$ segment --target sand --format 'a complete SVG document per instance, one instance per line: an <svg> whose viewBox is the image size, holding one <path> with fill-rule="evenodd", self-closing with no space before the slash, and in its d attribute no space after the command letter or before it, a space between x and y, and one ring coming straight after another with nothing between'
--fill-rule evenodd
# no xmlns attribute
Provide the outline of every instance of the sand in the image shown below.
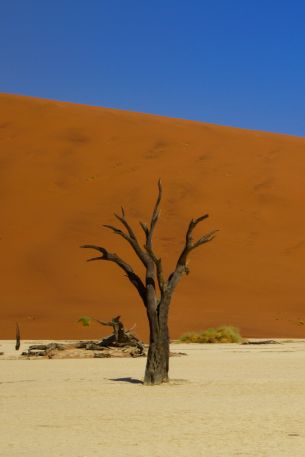
<svg viewBox="0 0 305 457"><path fill-rule="evenodd" d="M305 341L296 341L262 347L234 345L172 345L172 350L186 352L188 356L171 358L171 381L168 385L145 387L140 383L144 371L145 359L25 360L3 360L4 357L15 357L13 342L1 342L0 350L6 352L0 363L0 418L1 430L0 455L7 457L92 457L108 455L119 457L182 456L225 457L241 456L272 457L305 456L305 434L304 430L305 412Z"/></svg>
<svg viewBox="0 0 305 457"><path fill-rule="evenodd" d="M175 294L170 315L171 338L177 338L182 332L226 324L238 326L244 336L263 337L305 337L305 285L304 280L305 234L305 138L223 127L202 123L25 97L2 94L0 98L0 244L1 248L0 267L1 289L0 338L15 338L15 320L20 324L23 338L54 339L88 339L100 337L103 330L97 325L83 329L77 322L80 316L87 315L106 320L120 313L127 327L137 324L136 331L140 337L147 338L147 326L144 308L135 291L117 267L103 262L86 263L86 259L93 254L78 247L85 243L100 244L119 254L143 276L143 270L124 241L101 228L103 223L114 224L113 214L123 204L134 227L139 227L138 220L148 220L156 192L156 182L159 177L163 179L164 196L160 221L156 231L155 249L163 257L166 274L171 272L183 243L186 228L190 219L206 212L211 216L196 232L196 237L214 228L221 229L215 240L190 255L191 274L182 280Z"/></svg>

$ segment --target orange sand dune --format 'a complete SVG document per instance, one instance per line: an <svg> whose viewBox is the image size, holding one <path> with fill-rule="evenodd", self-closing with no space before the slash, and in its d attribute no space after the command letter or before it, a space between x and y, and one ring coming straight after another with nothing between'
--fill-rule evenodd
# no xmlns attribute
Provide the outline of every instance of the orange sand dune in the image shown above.
<svg viewBox="0 0 305 457"><path fill-rule="evenodd" d="M304 274L305 252L305 138L300 138L231 128L148 115L3 94L0 98L0 184L1 214L0 233L1 317L0 338L13 338L16 320L20 324L23 338L95 338L106 332L96 324L89 328L81 328L77 321L82 314L105 319L120 313L127 325L137 324L137 333L144 338L147 333L145 313L135 291L116 265L103 262L84 262L95 253L79 249L80 244L93 243L103 245L120 254L140 271L141 267L125 242L100 226L104 223L114 223L113 213L123 204L132 223L136 226L139 220L147 220L156 195L156 180L161 176L164 187L164 200L155 243L169 274L183 243L185 231L189 219L208 211L211 217L198 229L197 234L216 228L221 229L216 239L193 253L190 260L191 274L180 283L172 304L170 322L172 339L190 329L197 330L220 324L238 325L245 336L270 337L305 337L305 287Z"/></svg>

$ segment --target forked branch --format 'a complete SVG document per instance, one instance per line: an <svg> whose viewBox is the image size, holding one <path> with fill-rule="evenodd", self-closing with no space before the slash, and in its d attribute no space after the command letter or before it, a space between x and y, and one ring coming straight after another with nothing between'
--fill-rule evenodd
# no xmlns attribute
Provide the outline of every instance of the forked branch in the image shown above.
<svg viewBox="0 0 305 457"><path fill-rule="evenodd" d="M192 219L189 225L186 233L185 244L183 249L178 259L175 271L171 274L168 280L168 284L169 290L173 290L182 276L189 273L189 270L187 266L187 259L190 252L196 248L214 239L216 234L219 230L214 230L209 232L194 242L192 236L193 231L198 224L209 217L207 213L195 219Z"/></svg>
<svg viewBox="0 0 305 457"><path fill-rule="evenodd" d="M134 251L146 268L149 260L146 253L141 247L137 239L135 234L126 219L124 210L122 207L122 216L115 214L115 216L126 228L128 233L126 233L116 227L111 225L105 224L103 226L111 230L116 234L124 238L132 247Z"/></svg>
<svg viewBox="0 0 305 457"><path fill-rule="evenodd" d="M83 248L89 248L94 249L101 253L101 256L89 259L89 261L98 260L106 260L114 262L124 271L131 282L137 289L145 305L151 285L155 290L155 277L156 275L161 295L161 299L164 294L171 294L181 277L189 272L187 261L188 256L191 251L208 242L214 239L215 235L218 230L211 231L205 234L196 241L194 241L192 236L194 230L199 223L208 218L208 213L190 221L185 238L185 243L176 265L174 272L165 280L163 272L162 260L155 253L152 242L154 230L158 221L162 196L162 185L160 179L158 182L158 194L156 202L153 209L150 224L140 223L145 235L145 242L144 249L141 247L133 230L126 218L124 209L121 207L121 215L115 214L115 216L125 228L126 232L112 225L105 224L104 226L123 238L130 244L135 252L146 268L146 283L144 284L139 276L133 271L132 267L120 258L117 254L108 252L105 248L93 245L84 245Z"/></svg>
<svg viewBox="0 0 305 457"><path fill-rule="evenodd" d="M192 233L196 226L201 222L209 217L207 213L195 219L191 220L186 234L185 245L179 258L177 265L185 265L188 254L194 249L207 242L212 240L215 236L215 235L218 230L214 230L206 234L200 238L197 242L193 242Z"/></svg>
<svg viewBox="0 0 305 457"><path fill-rule="evenodd" d="M156 268L158 284L162 296L165 290L165 282L163 274L162 260L154 252L152 243L153 233L159 217L160 211L160 205L162 197L162 186L160 178L158 181L158 194L156 202L154 206L150 223L150 227L146 226L148 225L140 221L140 225L144 232L146 237L145 248L151 259L154 263Z"/></svg>

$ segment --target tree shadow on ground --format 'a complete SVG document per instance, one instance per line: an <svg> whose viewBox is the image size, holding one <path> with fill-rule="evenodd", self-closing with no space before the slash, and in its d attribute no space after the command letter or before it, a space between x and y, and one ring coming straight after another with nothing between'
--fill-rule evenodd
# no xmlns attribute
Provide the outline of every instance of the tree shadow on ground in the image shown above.
<svg viewBox="0 0 305 457"><path fill-rule="evenodd" d="M143 384L143 381L130 377L124 377L120 378L113 378L109 379L112 381L121 382L126 382L134 384Z"/></svg>

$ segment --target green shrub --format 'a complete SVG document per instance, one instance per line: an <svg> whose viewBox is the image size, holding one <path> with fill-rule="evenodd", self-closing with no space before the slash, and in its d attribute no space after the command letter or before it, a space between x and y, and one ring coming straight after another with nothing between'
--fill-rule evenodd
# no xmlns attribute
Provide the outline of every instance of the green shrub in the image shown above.
<svg viewBox="0 0 305 457"><path fill-rule="evenodd" d="M88 316L84 316L82 317L77 321L81 323L82 323L83 326L89 326L90 324L90 320L91 322L92 318Z"/></svg>
<svg viewBox="0 0 305 457"><path fill-rule="evenodd" d="M241 343L243 340L238 329L234 327L230 326L220 326L216 328L208 328L207 330L199 332L189 332L182 335L179 339L180 342L189 343Z"/></svg>

